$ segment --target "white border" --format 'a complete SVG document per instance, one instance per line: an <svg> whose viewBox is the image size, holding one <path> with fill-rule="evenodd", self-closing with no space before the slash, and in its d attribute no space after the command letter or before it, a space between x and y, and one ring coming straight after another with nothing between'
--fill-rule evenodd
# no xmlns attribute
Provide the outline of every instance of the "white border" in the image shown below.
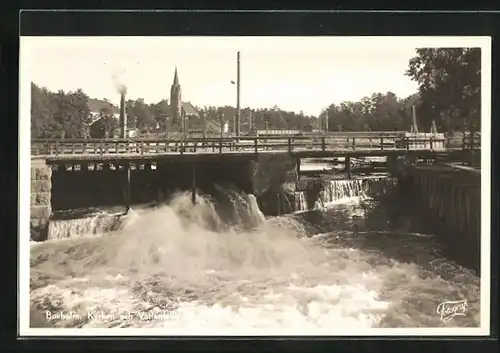
<svg viewBox="0 0 500 353"><path fill-rule="evenodd" d="M481 323L480 328L397 328L357 330L356 332L341 330L323 330L323 332L315 332L314 335L323 336L347 335L352 336L404 336L418 335L441 336L484 336L490 334L490 245L491 153L490 149L491 139L491 37L285 37L289 41L304 40L311 41L334 40L342 46L359 46L365 41L384 40L382 47L395 46L402 44L414 43L415 47L480 47L482 60L481 117L482 121L481 198L482 202L481 213L481 277L480 281L481 305L480 313ZM29 327L29 266L30 246L29 242L30 192L31 187L30 176L30 120L31 66L32 60L30 48L37 37L20 37L20 56L19 141L19 255L18 274L19 336L26 336L151 336L164 336L166 332L162 329L134 329L128 328L90 329L46 329ZM249 332L222 332L207 328L206 332L183 332L169 331L168 335L186 336L203 334L208 336L225 335L232 336L259 335L266 336L289 335L304 336L302 332L270 332L266 330L253 330ZM78 37L78 39L93 40L107 39L111 37ZM144 41L151 41L162 39L161 37L143 37ZM229 41L242 38L234 37L217 38ZM277 37L260 37L261 40L273 40ZM182 37L176 37L177 40L186 40ZM245 37L254 40L258 37ZM50 37L56 40L62 37ZM187 40L193 40L190 36Z"/></svg>

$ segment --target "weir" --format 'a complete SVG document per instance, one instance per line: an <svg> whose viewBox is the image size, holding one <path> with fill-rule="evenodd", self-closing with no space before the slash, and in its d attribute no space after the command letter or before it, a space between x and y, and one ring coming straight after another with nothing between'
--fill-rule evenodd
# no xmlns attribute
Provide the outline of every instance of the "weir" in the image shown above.
<svg viewBox="0 0 500 353"><path fill-rule="evenodd" d="M345 180L338 180L300 176L300 160L291 155L260 154L256 156L199 160L168 161L94 162L65 163L55 162L48 164L42 160L34 161L32 165L31 226L31 239L42 240L49 238L49 223L53 222L50 233L57 232L57 217L50 217L55 212L94 207L122 207L126 213L136 204L157 205L168 200L179 191L189 191L192 204L197 203L197 195L213 195L216 191L216 185L235 188L245 194L253 194L259 209L268 217L322 208L341 199L356 196L373 196L378 188L383 193L391 192L389 187L397 182L402 205L416 206L408 212L430 218L432 222L422 221L421 224L435 224L434 229L423 229L425 233L437 234L460 256L477 268L479 260L480 238L480 173L433 165L415 165L414 159L391 156L387 159L387 169L392 178L361 179L354 176L351 167L352 160L347 153L345 160ZM99 217L84 226L75 224L72 228L78 232L97 233L100 228Z"/></svg>
<svg viewBox="0 0 500 353"><path fill-rule="evenodd" d="M443 166L418 166L407 170L400 178L400 193L404 200L413 200L405 205L410 208L407 212L413 215L416 224L421 231L438 235L447 246L449 251L462 262L475 269L480 271L481 227L481 176L477 170L469 169L459 169Z"/></svg>

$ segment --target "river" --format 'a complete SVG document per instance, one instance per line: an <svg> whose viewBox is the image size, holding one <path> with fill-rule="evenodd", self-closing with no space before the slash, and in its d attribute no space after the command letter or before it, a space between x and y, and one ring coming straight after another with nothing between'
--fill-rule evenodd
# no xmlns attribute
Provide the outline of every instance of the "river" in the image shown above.
<svg viewBox="0 0 500 353"><path fill-rule="evenodd" d="M226 202L215 202L205 195L198 195L198 203L192 206L190 193L180 193L167 204L157 207L134 208L127 216L99 214L84 220L54 221L50 231L62 238L73 232L83 236L32 244L30 263L31 326L85 328L147 327L160 328L167 334L255 334L269 331L278 334L323 334L340 330L353 332L369 328L434 327L479 327L480 276L444 257L439 241L431 235L412 233L404 219L395 223L392 208L369 197L362 191L331 192L328 200L315 209L267 219L258 208L255 197L220 187ZM446 320L436 310L443 301L466 301L466 314ZM104 233L99 236L84 236L87 233Z"/></svg>

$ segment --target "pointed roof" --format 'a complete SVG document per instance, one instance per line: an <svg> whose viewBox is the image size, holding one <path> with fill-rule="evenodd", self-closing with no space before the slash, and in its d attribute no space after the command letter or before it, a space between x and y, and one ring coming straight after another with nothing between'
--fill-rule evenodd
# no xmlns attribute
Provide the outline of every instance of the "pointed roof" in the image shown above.
<svg viewBox="0 0 500 353"><path fill-rule="evenodd" d="M118 114L120 109L111 103L104 100L89 98L87 104L90 111L90 112L95 113L99 113L101 109L106 108L110 109L113 114Z"/></svg>
<svg viewBox="0 0 500 353"><path fill-rule="evenodd" d="M175 67L175 71L173 85L175 86L179 86L179 81L178 76L177 67Z"/></svg>
<svg viewBox="0 0 500 353"><path fill-rule="evenodd" d="M199 116L199 114L196 108L189 102L182 102L182 109L183 109L185 114L189 116Z"/></svg>

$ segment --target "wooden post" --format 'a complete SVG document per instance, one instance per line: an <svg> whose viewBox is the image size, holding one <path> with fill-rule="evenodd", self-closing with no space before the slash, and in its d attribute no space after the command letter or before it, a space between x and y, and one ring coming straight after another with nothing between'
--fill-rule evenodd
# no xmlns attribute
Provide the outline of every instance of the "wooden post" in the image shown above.
<svg viewBox="0 0 500 353"><path fill-rule="evenodd" d="M163 174L164 168L163 170L164 165L158 161L156 163L156 172L155 170L156 178L155 177L156 181L157 201L159 205L160 204L164 201L163 184Z"/></svg>
<svg viewBox="0 0 500 353"><path fill-rule="evenodd" d="M196 165L194 162L192 165L192 203L195 204L196 202Z"/></svg>
<svg viewBox="0 0 500 353"><path fill-rule="evenodd" d="M301 163L301 159L299 158L297 158L296 163L297 176L297 180L300 180L300 175Z"/></svg>
<svg viewBox="0 0 500 353"><path fill-rule="evenodd" d="M474 151L475 145L475 139L474 137L475 133L471 128L470 130L470 156L471 156L469 160L470 165L473 166L475 165L475 155Z"/></svg>
<svg viewBox="0 0 500 353"><path fill-rule="evenodd" d="M125 166L125 170L126 178L125 183L126 181L125 187L124 185L125 191L124 200L126 212L127 214L130 209L131 203L131 168L129 163L128 162Z"/></svg>
<svg viewBox="0 0 500 353"><path fill-rule="evenodd" d="M345 158L345 170L347 173L348 180L349 179L351 179L351 162L350 155L346 155Z"/></svg>
<svg viewBox="0 0 500 353"><path fill-rule="evenodd" d="M223 114L221 111L219 115L220 121L220 132L219 149L219 153L222 154L222 142L224 129Z"/></svg>
<svg viewBox="0 0 500 353"><path fill-rule="evenodd" d="M280 196L280 192L277 192L277 216L280 216L281 212Z"/></svg>

